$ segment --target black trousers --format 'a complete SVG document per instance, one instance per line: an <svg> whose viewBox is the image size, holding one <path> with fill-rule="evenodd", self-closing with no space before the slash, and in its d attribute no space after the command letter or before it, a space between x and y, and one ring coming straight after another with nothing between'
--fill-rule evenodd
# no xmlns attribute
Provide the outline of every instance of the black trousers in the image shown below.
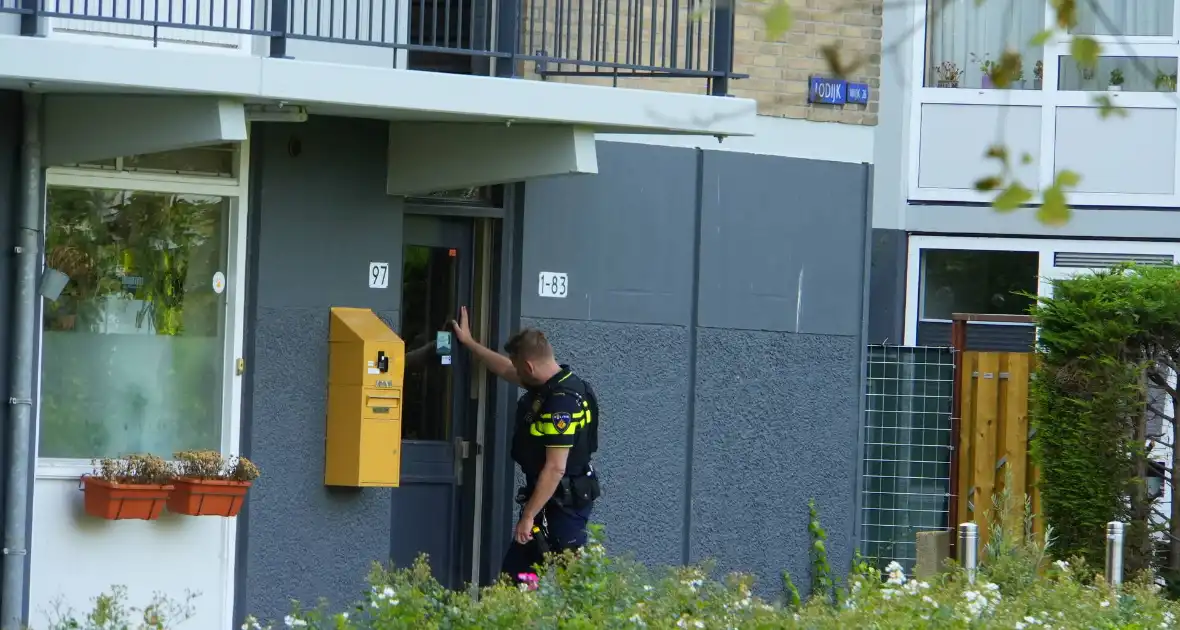
<svg viewBox="0 0 1180 630"><path fill-rule="evenodd" d="M562 507L550 501L535 519L535 523L540 525L543 517L548 527L548 550L553 553L582 548L586 544L588 535L587 527L592 510L592 504L581 508ZM510 544L502 565L502 571L515 581L521 581L518 576L523 573L531 573L535 571L534 566L542 563L544 558L538 542L535 538L522 546L514 540Z"/></svg>

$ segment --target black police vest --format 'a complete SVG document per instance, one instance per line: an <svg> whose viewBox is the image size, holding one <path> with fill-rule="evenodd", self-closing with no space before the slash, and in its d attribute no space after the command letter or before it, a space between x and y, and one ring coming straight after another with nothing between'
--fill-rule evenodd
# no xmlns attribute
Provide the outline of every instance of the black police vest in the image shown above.
<svg viewBox="0 0 1180 630"><path fill-rule="evenodd" d="M591 455L598 450L598 427L600 422L597 398L590 384L572 373L558 383L556 378L542 386L529 389L518 401L511 455L514 461L520 465L529 483L533 483L545 464L546 448L542 442L530 435L530 426L535 420L550 395L557 391L573 396L580 403L586 401L592 421L577 434L567 462L566 476L584 474L590 463ZM568 373L568 369L563 369L562 375Z"/></svg>

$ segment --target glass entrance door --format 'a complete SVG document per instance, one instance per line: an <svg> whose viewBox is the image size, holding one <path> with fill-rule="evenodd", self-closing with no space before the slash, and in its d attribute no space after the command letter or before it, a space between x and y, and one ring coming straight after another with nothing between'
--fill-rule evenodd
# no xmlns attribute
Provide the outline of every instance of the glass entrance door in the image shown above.
<svg viewBox="0 0 1180 630"><path fill-rule="evenodd" d="M407 350L404 392L402 486L394 493L391 554L395 565L408 566L419 553L427 553L437 579L451 587L462 586L464 571L462 566L471 542L472 515L469 476L473 454L471 403L469 399L469 356L455 347L448 322L457 317L460 306L471 303L473 256L473 228L471 219L407 215L404 224L400 331ZM440 333L451 337L449 348L440 343Z"/></svg>

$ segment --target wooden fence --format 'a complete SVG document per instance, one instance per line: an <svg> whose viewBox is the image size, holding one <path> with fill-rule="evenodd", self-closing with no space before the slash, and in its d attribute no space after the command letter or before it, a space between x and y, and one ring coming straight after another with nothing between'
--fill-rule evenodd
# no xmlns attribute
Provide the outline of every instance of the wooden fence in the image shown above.
<svg viewBox="0 0 1180 630"><path fill-rule="evenodd" d="M1035 533L1040 534L1043 520L1040 516L1040 495L1037 489L1038 472L1032 462L1029 451L1028 397L1030 372L1033 361L1032 353L964 351L961 358L961 367L955 377L958 381L959 432L953 461L955 481L951 489L956 496L953 526L973 520L979 527L980 547L987 543L989 522L994 513L993 497L1004 490L1005 480L1010 472L1012 501L1015 509L1010 522L1021 533L1026 497L1030 500Z"/></svg>

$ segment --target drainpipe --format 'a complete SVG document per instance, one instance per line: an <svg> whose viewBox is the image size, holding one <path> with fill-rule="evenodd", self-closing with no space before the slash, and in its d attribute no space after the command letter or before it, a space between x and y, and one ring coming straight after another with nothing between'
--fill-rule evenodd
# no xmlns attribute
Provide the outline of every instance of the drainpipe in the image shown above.
<svg viewBox="0 0 1180 630"><path fill-rule="evenodd" d="M4 515L3 564L0 579L0 630L20 630L23 626L25 603L26 562L28 551L27 517L31 500L30 466L31 460L29 449L33 420L33 386L36 363L35 351L37 291L44 207L42 201L41 94L25 92L23 96L23 139L21 153L21 187L20 210L17 230L15 294L12 325L13 351L10 358L11 382L8 401L10 408L10 436L4 464L7 482Z"/></svg>

